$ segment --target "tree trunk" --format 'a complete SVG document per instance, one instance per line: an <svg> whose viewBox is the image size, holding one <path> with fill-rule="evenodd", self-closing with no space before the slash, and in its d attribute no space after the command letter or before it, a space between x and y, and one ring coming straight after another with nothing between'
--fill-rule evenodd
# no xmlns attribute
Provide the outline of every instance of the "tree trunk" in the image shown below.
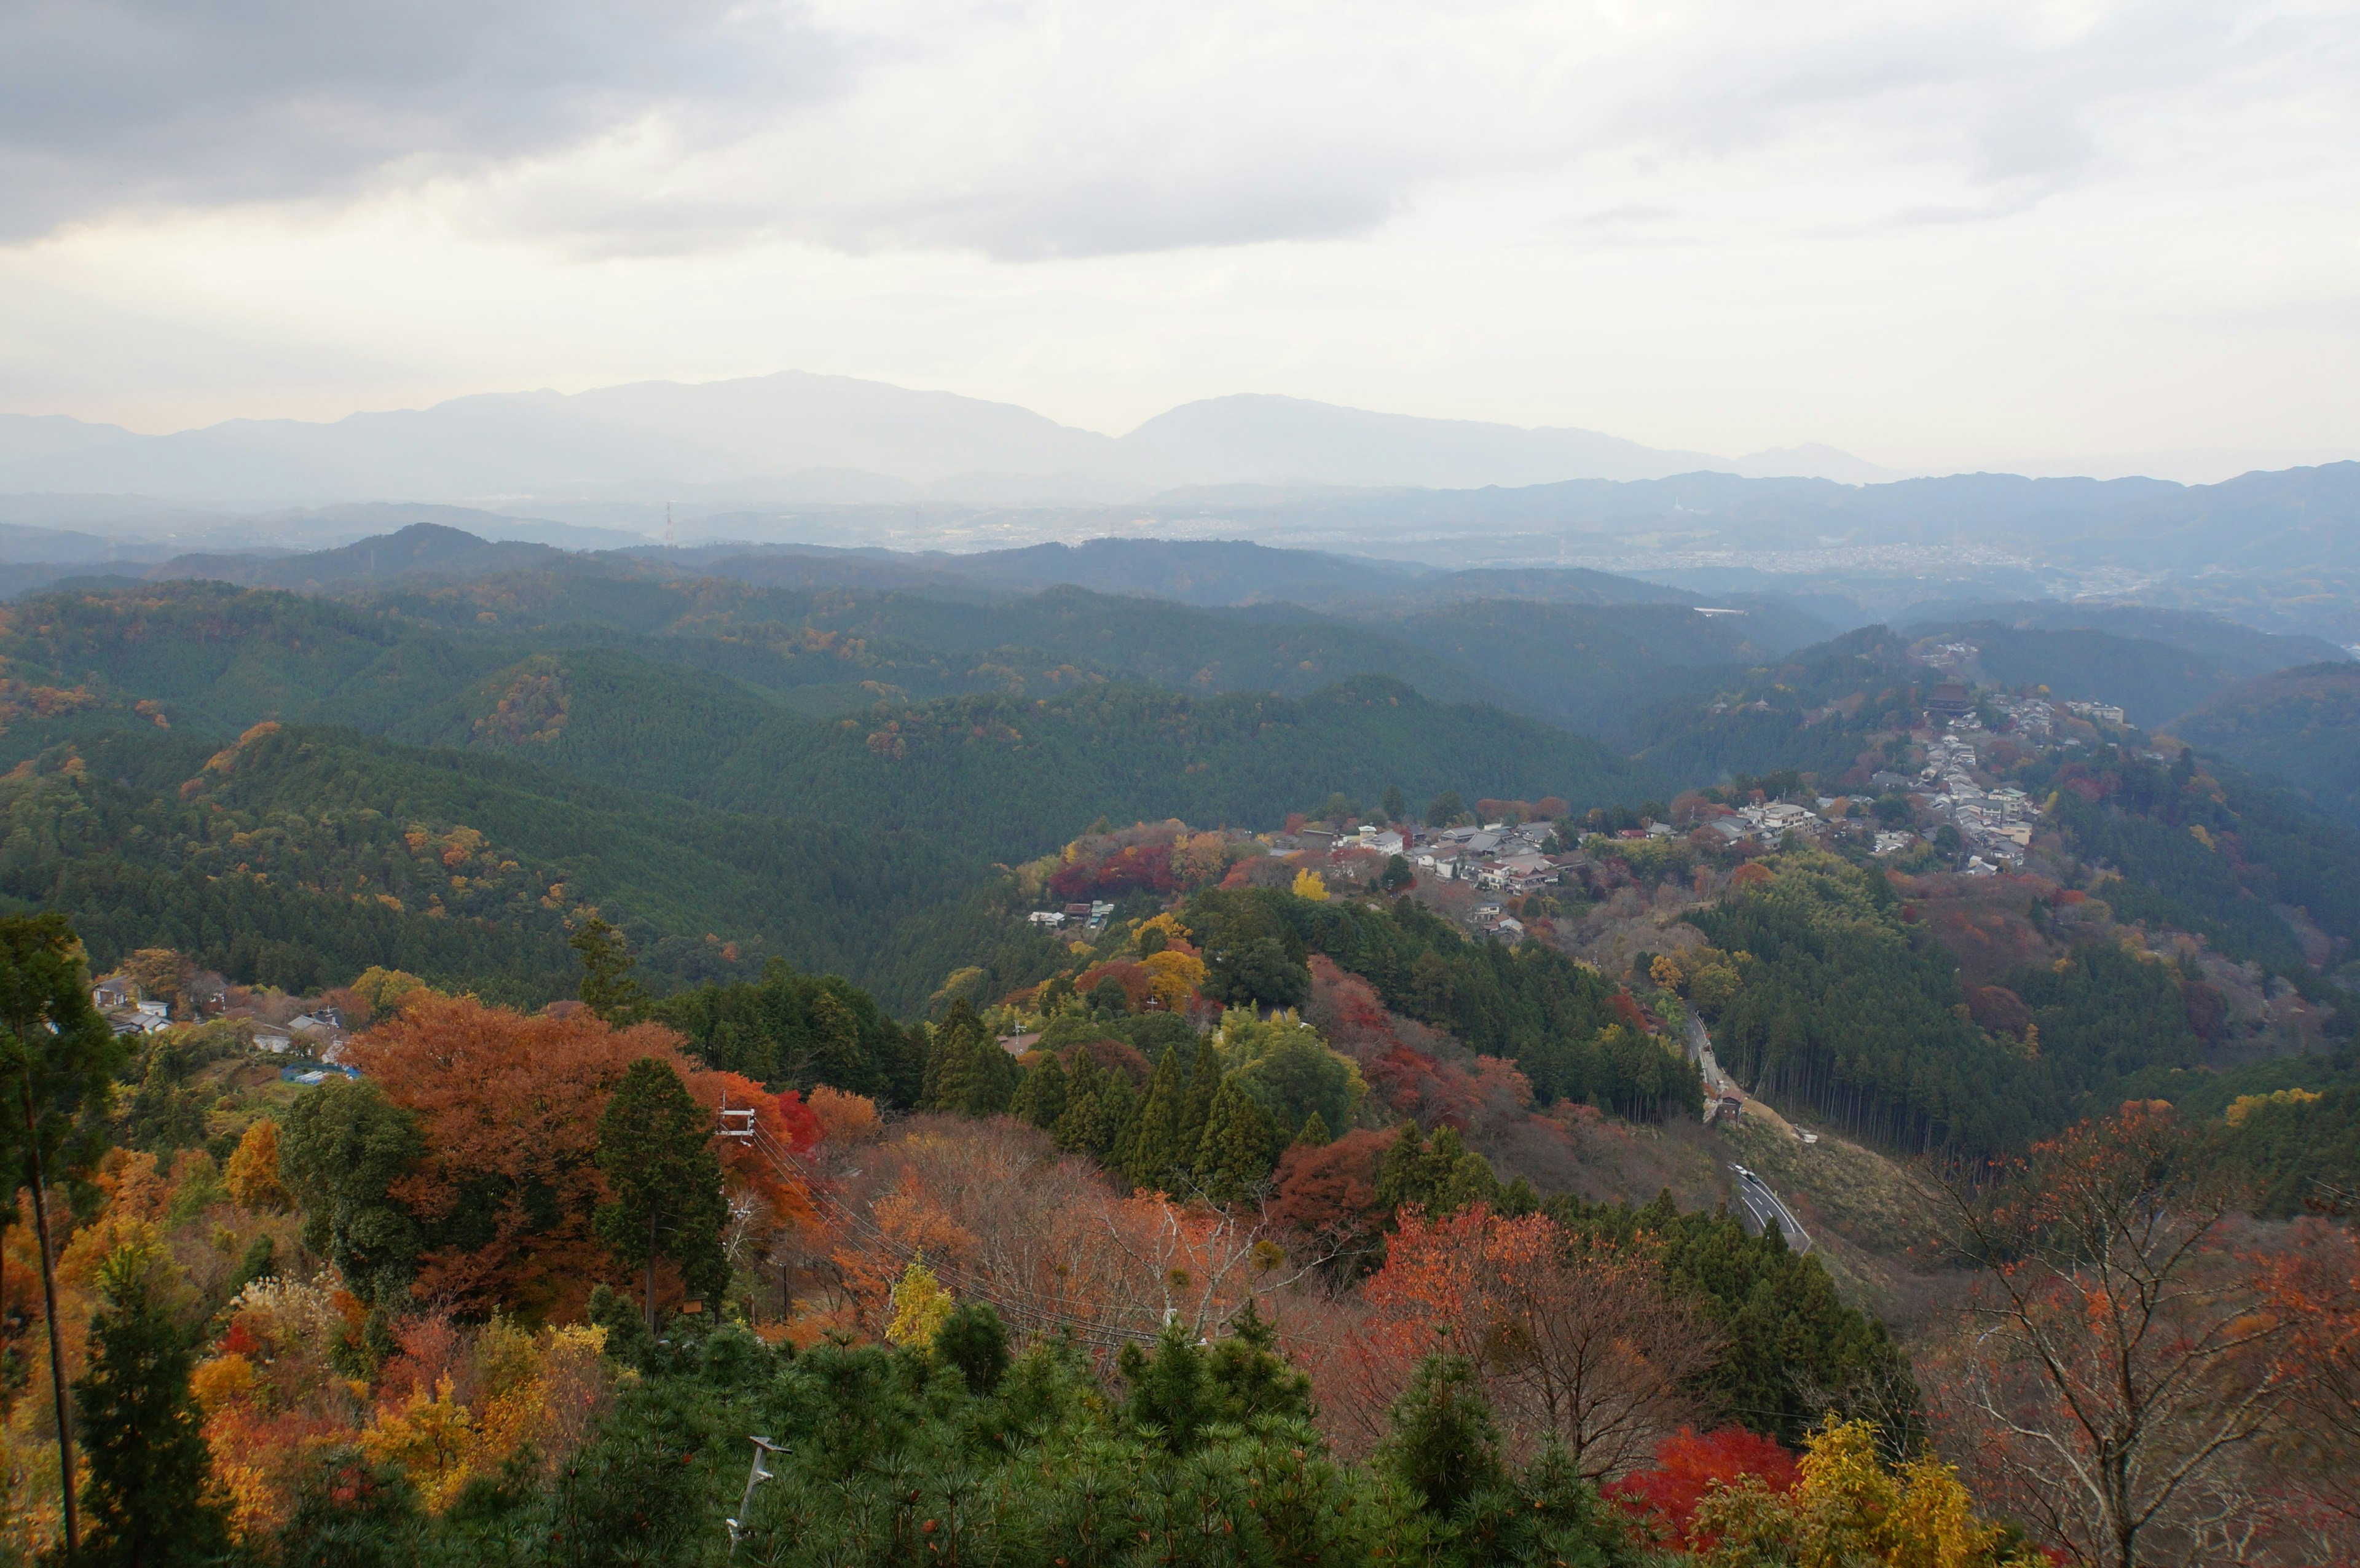
<svg viewBox="0 0 2360 1568"><path fill-rule="evenodd" d="M64 1374L52 1250L47 1217L43 1171L33 1102L34 1094L28 1055L24 1062L24 1113L27 1156L31 1164L31 1190L40 1261L52 1384L58 1430L63 1523L69 1561L79 1554L78 1517L71 1410Z"/></svg>

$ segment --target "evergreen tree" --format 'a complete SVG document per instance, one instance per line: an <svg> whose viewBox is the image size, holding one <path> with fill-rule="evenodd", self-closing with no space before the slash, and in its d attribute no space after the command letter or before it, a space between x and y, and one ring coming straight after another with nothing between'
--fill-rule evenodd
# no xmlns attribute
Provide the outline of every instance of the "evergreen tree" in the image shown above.
<svg viewBox="0 0 2360 1568"><path fill-rule="evenodd" d="M979 1044L986 1044L983 1018L978 1018L965 997L959 997L934 1029L925 1066L925 1108L929 1111L971 1111L977 1087L975 1073L979 1063Z"/></svg>
<svg viewBox="0 0 2360 1568"><path fill-rule="evenodd" d="M1165 1323L1152 1351L1142 1351L1136 1343L1124 1344L1118 1356L1118 1367L1130 1389L1125 1410L1134 1427L1158 1431L1165 1446L1176 1454L1185 1454L1195 1446L1201 1428L1214 1419L1206 1376L1207 1353L1174 1322Z"/></svg>
<svg viewBox="0 0 2360 1568"><path fill-rule="evenodd" d="M924 1103L924 1083L932 1046L925 1024L914 1021L904 1029L896 1029L890 1020L884 1020L881 1028L891 1032L888 1043L891 1060L885 1070L888 1096L894 1105L912 1107Z"/></svg>
<svg viewBox="0 0 2360 1568"><path fill-rule="evenodd" d="M1498 1484L1505 1475L1498 1453L1499 1433L1471 1366L1464 1358L1434 1353L1423 1360L1410 1387L1392 1409L1393 1431L1376 1454L1376 1463L1423 1500L1430 1512L1448 1518L1477 1492Z"/></svg>
<svg viewBox="0 0 2360 1568"><path fill-rule="evenodd" d="M303 1245L333 1262L348 1288L365 1301L392 1301L405 1292L423 1243L416 1219L388 1194L390 1186L425 1150L424 1139L413 1113L393 1105L376 1083L333 1078L290 1106L279 1150L281 1177L306 1215Z"/></svg>
<svg viewBox="0 0 2360 1568"><path fill-rule="evenodd" d="M1178 1145L1180 1163L1189 1164L1199 1146L1211 1115L1213 1105L1225 1079L1220 1049L1208 1038L1200 1037L1196 1041L1185 1109L1179 1127Z"/></svg>
<svg viewBox="0 0 2360 1568"><path fill-rule="evenodd" d="M1092 1010L1111 1018L1120 1018L1130 1011L1129 998L1120 983L1110 975L1099 980L1091 989L1089 1002Z"/></svg>
<svg viewBox="0 0 2360 1568"><path fill-rule="evenodd" d="M810 1058L810 1084L824 1083L846 1092L860 1093L872 1086L872 1078L862 1052L858 1021L845 1002L829 990L821 987L814 997L809 1014L812 1040Z"/></svg>
<svg viewBox="0 0 2360 1568"><path fill-rule="evenodd" d="M48 1329L52 1400L62 1484L61 1501L68 1556L79 1544L78 1505L70 1481L76 1468L54 1273L56 1252L49 1221L48 1190L93 1164L106 1144L104 1119L123 1049L92 1003L79 941L60 916L0 919L0 1177L11 1200L1 1206L0 1231L16 1217L15 1192L27 1188L35 1222Z"/></svg>
<svg viewBox="0 0 2360 1568"><path fill-rule="evenodd" d="M647 1002L645 992L631 972L636 963L622 931L593 914L567 939L583 969L577 995L580 1000L600 1017L610 1021L623 1021L638 1017Z"/></svg>
<svg viewBox="0 0 2360 1568"><path fill-rule="evenodd" d="M1318 1111L1313 1110L1293 1139L1294 1143L1306 1147L1316 1148L1324 1146L1332 1140L1332 1135L1324 1118Z"/></svg>
<svg viewBox="0 0 2360 1568"><path fill-rule="evenodd" d="M1285 1142L1283 1131L1260 1102L1231 1083L1224 1083L1218 1091L1196 1157L1195 1172L1197 1185L1213 1203L1227 1203L1244 1200L1268 1177Z"/></svg>
<svg viewBox="0 0 2360 1568"><path fill-rule="evenodd" d="M126 1247L108 1257L101 1270L102 1308L93 1318L88 1365L73 1388L89 1471L84 1494L91 1530L76 1562L141 1568L210 1562L227 1547L226 1524L207 1496L210 1457L189 1383L194 1362L188 1335L173 1319L164 1297L161 1258L148 1248Z"/></svg>
<svg viewBox="0 0 2360 1568"><path fill-rule="evenodd" d="M1011 1114L1045 1130L1054 1128L1066 1110L1068 1096L1068 1080L1062 1065L1054 1052L1044 1052L1041 1061L1026 1073L1011 1107Z"/></svg>
<svg viewBox="0 0 2360 1568"><path fill-rule="evenodd" d="M1086 1047L1076 1050L1065 1092L1065 1107L1051 1130L1058 1147L1068 1151L1097 1155L1104 1149L1107 1135L1099 1094L1107 1074Z"/></svg>
<svg viewBox="0 0 2360 1568"><path fill-rule="evenodd" d="M1154 1070L1140 1116L1135 1140L1126 1153L1124 1171L1135 1187L1169 1189L1193 1162L1193 1150L1182 1143L1190 1090L1177 1046L1167 1048Z"/></svg>
<svg viewBox="0 0 2360 1568"><path fill-rule="evenodd" d="M1102 1139L1092 1150L1102 1163L1112 1169L1127 1169L1139 1133L1142 1098L1125 1073L1110 1071L1106 1075L1098 1094L1097 1124Z"/></svg>
<svg viewBox="0 0 2360 1568"><path fill-rule="evenodd" d="M708 1114L692 1098L672 1067L653 1058L641 1058L628 1069L600 1118L596 1160L616 1196L595 1213L596 1233L619 1260L644 1269L643 1310L650 1331L656 1326L654 1290L656 1261L665 1257L678 1263L688 1293L716 1306L730 1275L719 1237L728 1213Z"/></svg>
<svg viewBox="0 0 2360 1568"><path fill-rule="evenodd" d="M1386 819L1393 822L1400 822L1405 820L1408 809L1405 796L1397 785L1389 785L1382 797L1382 809Z"/></svg>
<svg viewBox="0 0 2360 1568"><path fill-rule="evenodd" d="M1274 1326L1262 1317L1251 1297L1242 1311L1229 1323L1229 1333L1215 1343L1203 1367L1214 1420L1241 1425L1267 1417L1310 1419L1313 1413L1310 1377L1289 1362L1279 1349Z"/></svg>
<svg viewBox="0 0 2360 1568"><path fill-rule="evenodd" d="M985 1301L956 1305L936 1332L934 1342L935 1353L960 1371L971 1393L986 1398L997 1392L1010 1365L1006 1330L996 1309Z"/></svg>
<svg viewBox="0 0 2360 1568"><path fill-rule="evenodd" d="M962 1109L969 1116L982 1117L1008 1113L1023 1076L1013 1057L987 1030L978 1029L972 1046L973 1066L968 1078L968 1089Z"/></svg>
<svg viewBox="0 0 2360 1568"><path fill-rule="evenodd" d="M1380 1164L1376 1186L1378 1203L1388 1211L1414 1203L1433 1217L1443 1217L1480 1201L1498 1210L1504 1207L1502 1189L1486 1160L1466 1148L1455 1128L1439 1127L1429 1140L1422 1138L1415 1125L1407 1122Z"/></svg>

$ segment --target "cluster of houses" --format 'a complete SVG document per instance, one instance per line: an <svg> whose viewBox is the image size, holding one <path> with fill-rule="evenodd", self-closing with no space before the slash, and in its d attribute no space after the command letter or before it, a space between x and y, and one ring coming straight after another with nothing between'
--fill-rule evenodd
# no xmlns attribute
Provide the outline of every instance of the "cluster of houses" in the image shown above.
<svg viewBox="0 0 2360 1568"><path fill-rule="evenodd" d="M229 985L217 975L206 974L191 980L184 996L195 1017L179 1021L241 1023L253 1048L267 1054L312 1060L331 1064L330 1070L351 1075L349 1069L335 1067L349 1028L340 1008L323 1004L309 1006L273 996L270 999L281 1006L235 1005ZM96 981L92 989L93 1003L118 1037L156 1033L175 1026L170 1001L148 998L128 975L118 974ZM273 1016L291 1007L297 1010L279 1022ZM316 1073L303 1082L319 1081Z"/></svg>
<svg viewBox="0 0 2360 1568"><path fill-rule="evenodd" d="M2065 705L2069 713L2095 724L2103 724L2119 727L2125 726L2126 722L2124 711L2120 706L2099 702L2068 701Z"/></svg>
<svg viewBox="0 0 2360 1568"><path fill-rule="evenodd" d="M1879 832L1875 852L1885 855L1908 848L1920 838L1930 839L1946 824L1954 827L1968 855L1964 869L1970 875L1992 875L2022 868L2034 832L2037 811L2023 790L2009 785L1984 789L1978 782L1978 742L1986 735L1972 702L1927 745L1924 765L1916 777L1890 772L1875 773L1873 782L1881 789L1906 792L1933 821L1916 833ZM2120 706L2098 701L2053 702L2041 696L1998 693L1984 698L2008 740L2020 752L2038 753L2056 745L2075 746L2082 742L2061 733L2074 721L2121 727L2125 722ZM1940 702L1928 702L1929 717L1939 718L1947 709ZM1937 698L1950 691L1949 683L1934 688ZM1933 652L1955 655L1960 649L1946 646Z"/></svg>
<svg viewBox="0 0 2360 1568"><path fill-rule="evenodd" d="M1033 911L1028 915L1028 922L1035 927L1056 931L1071 927L1093 934L1102 930L1116 907L1111 901L1095 900L1085 902L1069 902L1059 908Z"/></svg>
<svg viewBox="0 0 2360 1568"><path fill-rule="evenodd" d="M1442 880L1463 880L1487 890L1521 897L1556 880L1568 856L1550 857L1546 849L1554 835L1554 823L1545 819L1520 824L1497 823L1444 829L1431 835L1411 857L1414 864Z"/></svg>

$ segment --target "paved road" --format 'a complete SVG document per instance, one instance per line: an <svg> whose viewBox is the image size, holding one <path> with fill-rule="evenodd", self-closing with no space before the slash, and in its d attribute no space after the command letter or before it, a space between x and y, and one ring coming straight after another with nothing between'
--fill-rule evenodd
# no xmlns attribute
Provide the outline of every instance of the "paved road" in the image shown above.
<svg viewBox="0 0 2360 1568"><path fill-rule="evenodd" d="M1808 1253L1813 1245L1810 1237L1782 1202L1760 1178L1742 1165L1733 1164L1729 1168L1738 1175L1738 1192L1744 1208L1758 1230L1765 1231L1773 1224L1778 1225L1789 1248L1797 1253Z"/></svg>
<svg viewBox="0 0 2360 1568"><path fill-rule="evenodd" d="M1710 1125L1717 1114L1717 1097L1723 1094L1736 1092L1736 1087L1719 1066L1709 1034L1699 1017L1693 1011L1688 1016L1686 1035L1688 1058L1699 1067L1706 1091L1707 1102L1702 1117Z"/></svg>

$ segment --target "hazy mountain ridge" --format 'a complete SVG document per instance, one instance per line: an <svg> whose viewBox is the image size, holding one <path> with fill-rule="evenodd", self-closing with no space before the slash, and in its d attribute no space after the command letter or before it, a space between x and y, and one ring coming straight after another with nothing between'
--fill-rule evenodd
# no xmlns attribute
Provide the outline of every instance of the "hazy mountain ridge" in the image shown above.
<svg viewBox="0 0 2360 1568"><path fill-rule="evenodd" d="M416 409L357 413L332 422L244 419L165 435L132 435L111 427L23 422L0 429L0 490L137 492L169 496L259 500L451 499L621 485L715 485L808 474L872 475L918 488L968 479L967 491L987 494L1014 475L1070 479L1073 492L1115 498L1175 486L1249 484L1441 486L1524 485L1587 474L1625 480L1746 464L1699 452L1658 450L1600 432L1392 415L1263 394L1218 397L1180 406L1117 438L1076 429L1012 405L847 377L789 373L697 385L651 381L568 395L547 391L474 395ZM1771 470L1813 462L1822 448L1762 454ZM1856 474L1863 465L1827 448L1827 458Z"/></svg>

